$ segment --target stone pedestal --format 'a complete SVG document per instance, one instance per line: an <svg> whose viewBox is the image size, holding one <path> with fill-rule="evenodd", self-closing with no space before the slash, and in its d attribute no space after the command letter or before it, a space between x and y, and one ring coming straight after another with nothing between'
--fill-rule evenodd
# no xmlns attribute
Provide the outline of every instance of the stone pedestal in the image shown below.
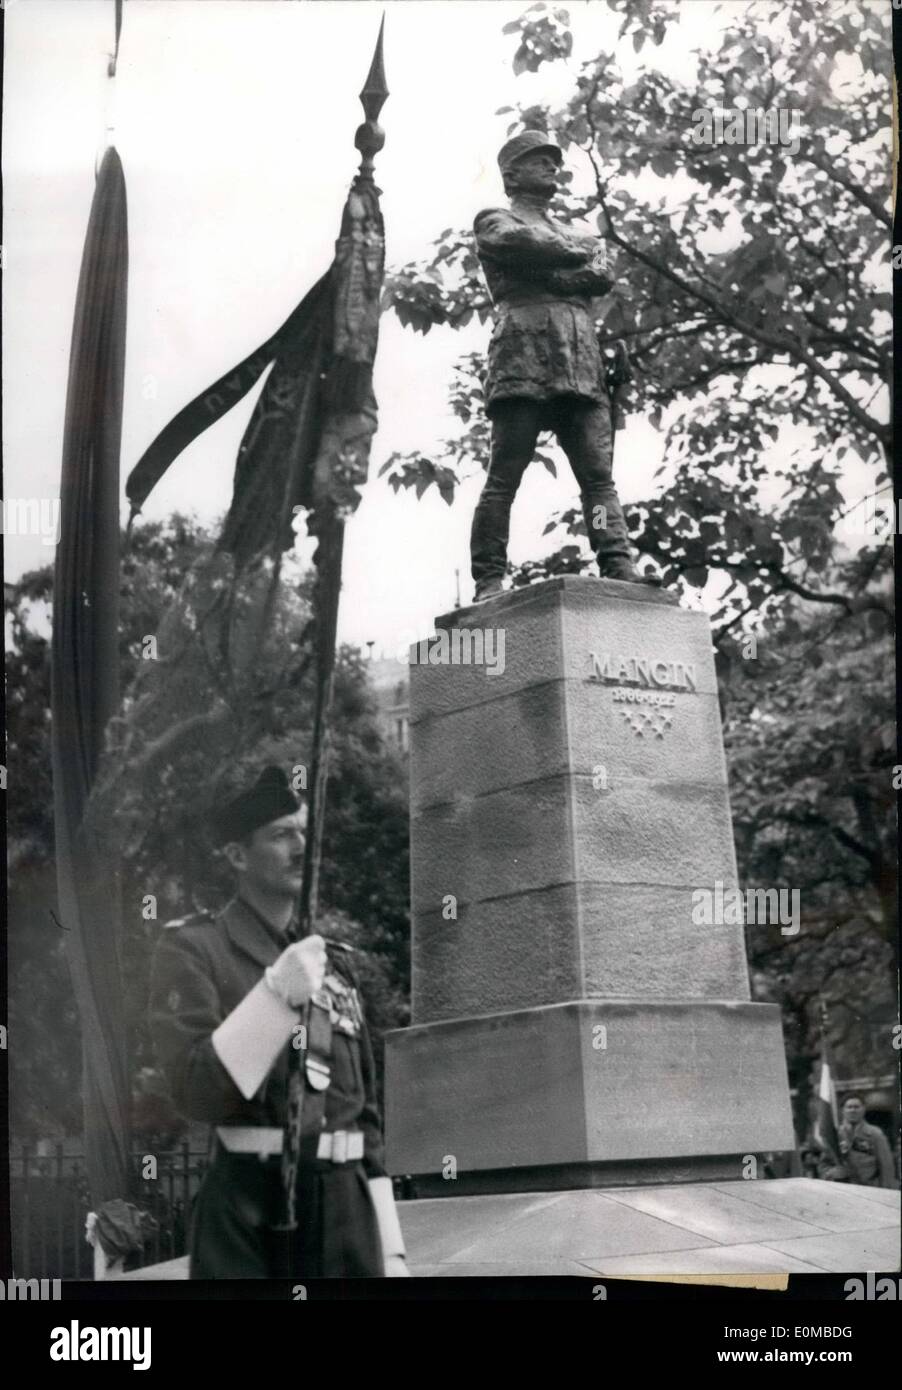
<svg viewBox="0 0 902 1390"><path fill-rule="evenodd" d="M634 585L565 576L438 618L437 638L411 648L411 824L413 1027L388 1035L386 1055L386 1136L390 1171L436 1178L443 1192L627 1181L624 1164L650 1180L690 1174L738 1177L738 1155L794 1145L779 1016L775 1007L750 1004L742 925L693 922L694 892L737 886L714 665L707 617L676 607L671 596ZM452 1159L458 1181L441 1181Z"/></svg>

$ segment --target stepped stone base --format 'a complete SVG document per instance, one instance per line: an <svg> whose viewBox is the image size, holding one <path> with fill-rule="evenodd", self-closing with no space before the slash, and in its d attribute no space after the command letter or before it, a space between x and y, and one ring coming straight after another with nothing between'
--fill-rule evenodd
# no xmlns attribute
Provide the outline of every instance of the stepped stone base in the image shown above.
<svg viewBox="0 0 902 1390"><path fill-rule="evenodd" d="M794 1148L779 1009L771 1004L578 1000L572 1002L408 1028L386 1035L386 1126L388 1171L423 1179L444 1183L444 1191L521 1190L525 1187L586 1186L697 1177L741 1178L743 1156Z"/></svg>

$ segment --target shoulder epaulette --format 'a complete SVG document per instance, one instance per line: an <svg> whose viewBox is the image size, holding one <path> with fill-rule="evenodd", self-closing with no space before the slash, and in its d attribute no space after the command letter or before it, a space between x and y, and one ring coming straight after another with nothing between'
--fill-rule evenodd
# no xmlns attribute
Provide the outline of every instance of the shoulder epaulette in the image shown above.
<svg viewBox="0 0 902 1390"><path fill-rule="evenodd" d="M164 923L164 929L174 929L189 926L200 925L213 922L216 916L210 911L204 910L193 913L181 918L171 920Z"/></svg>
<svg viewBox="0 0 902 1390"><path fill-rule="evenodd" d="M483 209L477 213L474 219L474 226L478 224L483 218L493 215L502 214L509 216L514 215L510 208L494 207Z"/></svg>

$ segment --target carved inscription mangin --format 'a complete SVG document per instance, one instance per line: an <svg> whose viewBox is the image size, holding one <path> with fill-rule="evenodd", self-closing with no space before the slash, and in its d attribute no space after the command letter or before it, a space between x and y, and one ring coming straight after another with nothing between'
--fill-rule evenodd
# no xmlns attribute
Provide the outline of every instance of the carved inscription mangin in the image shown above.
<svg viewBox="0 0 902 1390"><path fill-rule="evenodd" d="M643 737L648 734L660 740L672 725L676 706L675 691L690 694L698 693L696 667L693 663L643 656L590 652L591 672L588 678L591 682L613 686L612 702L622 706L619 712L637 736Z"/></svg>

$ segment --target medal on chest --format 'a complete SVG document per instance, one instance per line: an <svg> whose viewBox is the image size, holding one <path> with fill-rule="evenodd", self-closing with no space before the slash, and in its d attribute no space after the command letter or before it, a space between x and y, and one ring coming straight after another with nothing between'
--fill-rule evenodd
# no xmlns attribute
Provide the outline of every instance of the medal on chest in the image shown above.
<svg viewBox="0 0 902 1390"><path fill-rule="evenodd" d="M345 983L336 974L330 973L325 977L323 993L329 997L330 1020L334 1028L350 1036L359 1036L362 1026L362 1012L356 988Z"/></svg>

